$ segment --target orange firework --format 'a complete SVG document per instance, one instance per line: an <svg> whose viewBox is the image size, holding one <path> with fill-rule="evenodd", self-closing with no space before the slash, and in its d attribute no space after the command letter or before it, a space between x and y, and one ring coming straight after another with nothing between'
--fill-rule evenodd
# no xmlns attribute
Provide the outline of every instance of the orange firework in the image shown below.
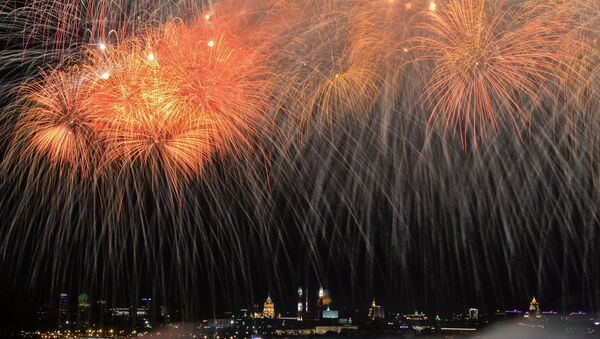
<svg viewBox="0 0 600 339"><path fill-rule="evenodd" d="M568 49L569 58L566 70L566 76L561 85L560 97L561 101L556 102L558 109L563 119L556 126L559 131L563 131L573 149L587 152L593 169L597 174L598 168L597 150L594 146L598 144L599 121L600 93L598 85L600 78L600 53L598 35L600 31L598 24L600 17L600 4L595 1L572 0L544 5L541 9L559 16L561 21L570 23L571 27L570 36L574 42ZM582 131L589 138L581 138Z"/></svg>
<svg viewBox="0 0 600 339"><path fill-rule="evenodd" d="M89 100L97 106L101 138L105 147L103 166L116 165L119 171L124 168L142 172L154 183L158 176L163 176L172 185L177 186L200 174L204 166L213 156L240 153L252 146L257 127L267 112L269 89L259 47L247 45L252 39L247 35L242 39L237 37L235 27L231 22L221 22L207 14L192 25L169 23L157 30L148 33L142 38L130 38L116 46L105 46L91 50L91 62L86 72L94 79Z"/></svg>
<svg viewBox="0 0 600 339"><path fill-rule="evenodd" d="M92 102L87 99L90 93L89 81L77 67L66 72L58 70L43 72L39 80L27 85L23 89L25 95L23 104L18 107L25 113L17 127L17 132L12 144L12 150L20 149L20 159L27 159L33 165L41 160L40 154L47 157L51 165L61 170L70 166L74 172L80 171L87 175L92 167L97 149L97 130L98 112Z"/></svg>
<svg viewBox="0 0 600 339"><path fill-rule="evenodd" d="M430 122L435 123L441 120L446 128L460 131L464 142L470 132L475 145L479 136L484 136L490 128L495 132L498 128L500 120L507 120L515 126L521 121L528 121L532 108L539 105L538 99L547 87L550 80L558 76L563 61L566 35L564 27L556 20L532 16L529 9L509 6L505 1L467 0L452 0L430 9L430 22L424 25L424 29L429 35L415 39L426 52L423 58L432 60L434 64L433 74L425 91L425 98L432 106Z"/></svg>
<svg viewBox="0 0 600 339"><path fill-rule="evenodd" d="M175 184L181 179L187 180L200 172L201 167L210 153L208 134L209 128L202 115L192 107L183 105L179 98L179 89L168 82L151 52L144 48L143 44L134 40L125 43L114 49L107 49L94 56L93 66L88 73L95 74L96 80L90 100L97 103L101 118L99 122L102 127L100 135L106 146L105 155L105 165L117 164L119 168L124 167L145 173L153 180L152 176L162 171L171 184Z"/></svg>
<svg viewBox="0 0 600 339"><path fill-rule="evenodd" d="M199 111L212 127L211 140L216 150L228 152L237 152L251 144L251 140L256 134L256 128L262 121L269 105L270 93L269 79L265 65L264 49L248 32L257 32L251 27L237 27L236 23L203 18L194 25L169 24L164 28L163 35L154 45L156 59L168 81L178 88L177 98L187 106Z"/></svg>

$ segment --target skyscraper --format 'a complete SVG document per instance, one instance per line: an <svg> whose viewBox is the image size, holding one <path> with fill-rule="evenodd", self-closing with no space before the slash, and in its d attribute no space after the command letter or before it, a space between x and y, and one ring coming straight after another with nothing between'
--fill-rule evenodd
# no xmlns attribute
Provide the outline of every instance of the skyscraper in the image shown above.
<svg viewBox="0 0 600 339"><path fill-rule="evenodd" d="M68 294L66 293L62 293L59 295L58 312L58 327L60 328L67 327L69 324L70 317L69 306L69 301Z"/></svg>
<svg viewBox="0 0 600 339"><path fill-rule="evenodd" d="M155 321L154 317L153 310L152 298L148 297L144 297L141 299L141 303L137 310L136 316L138 317L137 321L139 326L144 326L142 327L150 328L154 325Z"/></svg>
<svg viewBox="0 0 600 339"><path fill-rule="evenodd" d="M91 321L91 305L88 294L84 293L81 293L78 298L78 306L77 321L77 325L79 329L83 329L88 327Z"/></svg>
<svg viewBox="0 0 600 339"><path fill-rule="evenodd" d="M100 328L103 328L105 319L105 317L107 310L107 301L103 300L99 300L96 302L97 306L97 318L98 324Z"/></svg>

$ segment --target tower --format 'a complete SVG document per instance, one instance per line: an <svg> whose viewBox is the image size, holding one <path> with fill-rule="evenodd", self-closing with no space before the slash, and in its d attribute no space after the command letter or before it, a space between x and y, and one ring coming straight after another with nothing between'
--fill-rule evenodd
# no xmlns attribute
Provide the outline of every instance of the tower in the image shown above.
<svg viewBox="0 0 600 339"><path fill-rule="evenodd" d="M297 293L297 319L298 321L302 321L303 319L304 308L303 291L302 287L299 287Z"/></svg>
<svg viewBox="0 0 600 339"><path fill-rule="evenodd" d="M308 287L307 287L304 294L305 295L304 300L304 312L307 313L309 312L308 294Z"/></svg>
<svg viewBox="0 0 600 339"><path fill-rule="evenodd" d="M275 313L274 304L272 301L269 294L264 304L263 315L264 318L268 318L272 319L275 317Z"/></svg>
<svg viewBox="0 0 600 339"><path fill-rule="evenodd" d="M324 306L325 292L324 288L321 286L319 289L318 293L317 308L317 314L318 320L321 320L322 311L324 310Z"/></svg>
<svg viewBox="0 0 600 339"><path fill-rule="evenodd" d="M541 317L540 306L534 295L530 303L529 309L530 317L535 316L536 318L540 318Z"/></svg>
<svg viewBox="0 0 600 339"><path fill-rule="evenodd" d="M385 314L384 310L381 306L376 304L375 300L373 297L372 303L369 309L368 314L368 318L371 320L379 319L383 319L385 318Z"/></svg>
<svg viewBox="0 0 600 339"><path fill-rule="evenodd" d="M375 300L375 298L373 298L372 303L368 311L368 317L370 320L374 320L374 318L375 310L377 306Z"/></svg>

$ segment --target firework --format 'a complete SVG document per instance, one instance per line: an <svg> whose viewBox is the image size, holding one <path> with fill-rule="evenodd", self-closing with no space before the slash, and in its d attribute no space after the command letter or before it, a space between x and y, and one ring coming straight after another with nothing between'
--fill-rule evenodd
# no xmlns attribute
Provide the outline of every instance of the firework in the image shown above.
<svg viewBox="0 0 600 339"><path fill-rule="evenodd" d="M92 75L95 68L97 74L89 100L99 103L102 118L98 121L102 127L99 133L105 147L103 156L106 167L115 166L145 173L148 179L164 170L171 183L176 183L181 180L185 181L199 173L202 165L210 155L210 127L199 112L195 111L178 101L178 88L170 85L162 75L158 65L154 60L149 60L143 49L121 45L118 49L126 49L126 52L118 51L105 53L112 59L98 61L90 71Z"/></svg>
<svg viewBox="0 0 600 339"><path fill-rule="evenodd" d="M139 169L149 178L162 171L171 183L185 182L201 173L203 165L217 152L223 156L231 152L241 152L252 147L257 128L266 114L269 95L269 87L259 45L246 45L257 40L238 38L234 29L229 23L203 17L193 25L170 23L139 38L132 37L115 46L102 44L89 49L87 65L45 75L41 81L25 87L26 101L33 107L21 124L22 133L30 134L32 146L25 149L30 156L37 154L61 165L71 163L89 170L93 157L86 153L102 150L101 161L93 167Z"/></svg>
<svg viewBox="0 0 600 339"><path fill-rule="evenodd" d="M598 22L600 7L589 1L416 0L236 1L84 1L30 0L27 7L11 10L10 22L0 21L14 47L0 53L1 69L23 62L24 72L0 86L10 102L2 112L3 179L0 185L11 194L2 197L0 215L10 222L0 229L0 260L18 272L26 250L34 251L29 276L51 275L57 284L81 273L80 286L101 278L100 289L125 276L135 285L147 278L166 290L174 269L183 271L174 278L180 291L192 289L200 272L205 272L213 288L238 289L237 282L265 279L287 285L277 279L281 265L309 267L325 280L330 263L348 267L355 284L379 269L400 282L401 289L409 291L405 270L428 268L427 284L438 298L448 289L438 282L453 273L444 264L451 256L462 275L453 280L478 287L492 263L514 274L552 269L564 258L531 245L552 242L556 233L564 240L565 258L597 257L598 151ZM580 279L600 274L594 259L581 263ZM583 248L569 245L579 237L592 239ZM513 264L523 256L537 263ZM448 133L459 134L463 148Z"/></svg>
<svg viewBox="0 0 600 339"><path fill-rule="evenodd" d="M8 153L18 163L23 161L36 170L41 170L36 164L46 157L52 167L56 167L62 170L69 166L69 171L90 174L91 169L95 167L98 146L97 139L99 112L95 106L88 100L89 93L89 81L79 69L75 68L66 72L58 70L52 70L41 74L40 79L21 88L25 104L17 108L25 112L17 127L15 138Z"/></svg>
<svg viewBox="0 0 600 339"><path fill-rule="evenodd" d="M540 96L547 88L548 82L559 75L559 67L564 62L565 29L557 20L539 20L531 16L525 8L508 6L504 1L495 2L480 0L455 0L431 11L430 23L423 27L428 35L418 39L427 54L424 58L432 60L435 65L424 95L431 106L431 122L436 123L440 121L449 129L460 132L464 141L470 134L475 144L480 136L485 136L490 129L497 133L500 121L507 121L514 126L531 120L532 107L540 106Z"/></svg>
<svg viewBox="0 0 600 339"><path fill-rule="evenodd" d="M271 91L265 62L264 47L257 40L245 35L244 39L240 38L241 30L226 22L214 22L203 19L190 29L177 25L171 25L166 28L162 41L156 44L156 57L160 67L164 67L166 76L179 88L179 99L187 105L201 110L201 114L212 123L214 131L212 138L216 149L237 152L251 143L250 139L256 136L256 127L261 125L267 112Z"/></svg>
<svg viewBox="0 0 600 339"><path fill-rule="evenodd" d="M314 124L321 127L331 126L336 116L344 120L349 117L359 118L373 107L378 97L381 75L378 71L381 56L378 52L380 44L370 17L363 17L350 2L332 1L318 2L306 1L304 11L309 12L278 41L279 45L274 54L277 70L279 89L282 96L283 105L303 129Z"/></svg>

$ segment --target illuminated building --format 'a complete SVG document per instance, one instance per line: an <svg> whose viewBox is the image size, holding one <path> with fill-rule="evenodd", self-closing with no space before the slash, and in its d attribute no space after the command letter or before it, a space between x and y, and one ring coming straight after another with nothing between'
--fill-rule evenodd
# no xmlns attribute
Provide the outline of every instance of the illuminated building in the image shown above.
<svg viewBox="0 0 600 339"><path fill-rule="evenodd" d="M303 291L302 287L299 287L298 289L297 296L298 294L297 307L297 320L302 322L303 318L304 307L303 302Z"/></svg>
<svg viewBox="0 0 600 339"><path fill-rule="evenodd" d="M61 293L59 297L58 314L58 324L59 328L66 327L64 326L69 324L69 301L68 294L66 293Z"/></svg>
<svg viewBox="0 0 600 339"><path fill-rule="evenodd" d="M318 305L322 305L325 293L324 292L323 286L319 288L318 297Z"/></svg>
<svg viewBox="0 0 600 339"><path fill-rule="evenodd" d="M252 311L251 316L254 318L262 318L262 316L261 309L259 304L253 304L252 307Z"/></svg>
<svg viewBox="0 0 600 339"><path fill-rule="evenodd" d="M77 324L80 329L83 329L88 327L91 321L91 306L88 294L84 293L81 293L78 298L78 305Z"/></svg>
<svg viewBox="0 0 600 339"><path fill-rule="evenodd" d="M529 310L529 314L526 315L526 317L528 316L532 317L541 318L541 315L540 306L538 302L535 297L534 295L530 303Z"/></svg>
<svg viewBox="0 0 600 339"><path fill-rule="evenodd" d="M376 304L375 300L374 298L368 312L368 318L371 320L379 319L383 319L385 318L385 314L384 310L381 306Z"/></svg>
<svg viewBox="0 0 600 339"><path fill-rule="evenodd" d="M477 320L479 317L479 310L476 308L470 308L469 311L469 319L472 320Z"/></svg>
<svg viewBox="0 0 600 339"><path fill-rule="evenodd" d="M108 310L107 309L107 301L103 300L99 300L95 303L97 303L97 319L99 327L102 328L104 324L105 316Z"/></svg>
<svg viewBox="0 0 600 339"><path fill-rule="evenodd" d="M425 313L422 312L420 313L416 311L414 313L410 314L404 315L405 320L410 321L424 321L428 320L428 318Z"/></svg>
<svg viewBox="0 0 600 339"><path fill-rule="evenodd" d="M110 309L111 317L113 322L117 323L120 325L124 325L131 324L132 314L132 308L128 307L115 307Z"/></svg>
<svg viewBox="0 0 600 339"><path fill-rule="evenodd" d="M317 304L318 319L320 319L323 311L324 311L326 306L328 306L332 303L332 299L331 298L328 290L326 290L322 287L320 287L319 290Z"/></svg>
<svg viewBox="0 0 600 339"><path fill-rule="evenodd" d="M275 318L275 311L274 304L272 301L269 294L264 304L263 313L263 317L272 319Z"/></svg>
<svg viewBox="0 0 600 339"><path fill-rule="evenodd" d="M323 308L324 290L323 287L320 287L319 290L318 294L317 307L318 319L320 319L322 310Z"/></svg>
<svg viewBox="0 0 600 339"><path fill-rule="evenodd" d="M152 298L148 297L141 298L141 304L136 311L136 315L138 319L136 319L143 327L147 328L151 328L155 321L153 311L152 302Z"/></svg>
<svg viewBox="0 0 600 339"><path fill-rule="evenodd" d="M323 319L338 319L338 311L336 310L331 310L330 307L326 307L328 308L322 312L322 315Z"/></svg>
<svg viewBox="0 0 600 339"><path fill-rule="evenodd" d="M126 307L115 307L110 309L110 311L112 322L121 326L130 326L140 328L152 328L156 322L154 308L152 304L152 298L146 297L142 298L139 306L133 305ZM164 307L160 305L160 317L164 322L168 316Z"/></svg>

